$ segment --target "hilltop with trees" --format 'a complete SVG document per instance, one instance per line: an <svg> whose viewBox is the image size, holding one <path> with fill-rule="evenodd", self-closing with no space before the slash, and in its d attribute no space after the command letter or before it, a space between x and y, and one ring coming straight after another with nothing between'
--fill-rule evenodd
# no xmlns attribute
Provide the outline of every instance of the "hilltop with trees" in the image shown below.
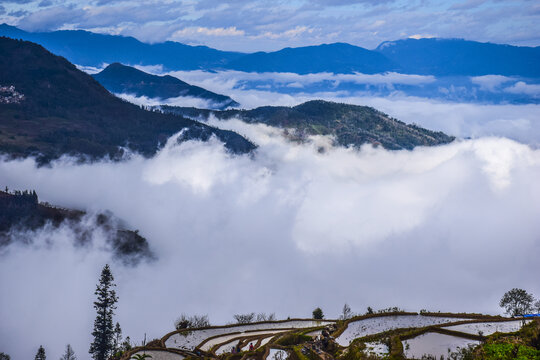
<svg viewBox="0 0 540 360"><path fill-rule="evenodd" d="M208 101L213 109L224 109L239 106L237 102L227 96L215 93L207 90L200 87L191 85L177 78L169 75L160 76L149 74L138 69L118 63L114 63L109 65L99 73L93 75L94 78L107 89L113 93L122 94L120 93L131 94L137 96L145 96L149 98L155 98L164 99L180 97L191 97Z"/></svg>
<svg viewBox="0 0 540 360"><path fill-rule="evenodd" d="M79 210L67 209L40 202L37 194L34 190L10 191L6 187L5 191L0 191L0 249L7 246L15 241L32 243L35 239L19 235L42 228L47 225L57 228L63 225L69 226L81 230L74 233L80 235L73 239L75 245L81 245L88 241L88 233L81 228L80 224L86 213ZM111 234L107 241L116 259L127 265L136 265L141 261L154 259L154 255L151 251L147 240L136 231L121 228L110 213L99 213L93 219L95 229L103 230L104 234Z"/></svg>
<svg viewBox="0 0 540 360"><path fill-rule="evenodd" d="M260 123L285 129L289 137L294 140L302 140L309 135L330 135L334 136L338 145L347 146L352 145L358 147L364 144L380 145L389 150L411 149L417 146L431 146L449 143L455 139L443 133L428 130L415 125L406 124L383 113L371 107L354 105L318 100L313 100L293 107L277 106L266 106L248 110L234 110L216 111L182 107L164 106L159 108L166 113L171 113L196 119L204 119L212 115L221 120L236 118L248 123Z"/></svg>

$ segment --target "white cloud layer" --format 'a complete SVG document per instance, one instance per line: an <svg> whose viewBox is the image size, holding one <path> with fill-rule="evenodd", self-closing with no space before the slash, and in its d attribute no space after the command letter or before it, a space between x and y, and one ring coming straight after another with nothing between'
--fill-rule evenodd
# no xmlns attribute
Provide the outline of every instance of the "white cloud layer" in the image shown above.
<svg viewBox="0 0 540 360"><path fill-rule="evenodd" d="M43 200L63 206L93 210L110 210L148 238L160 260L131 269L112 263L120 298L117 314L126 334L140 342L145 332L150 340L168 332L179 313L208 313L215 324L232 321L232 314L251 311L276 312L279 317L309 316L313 308L320 305L329 317L336 317L345 301L361 313L369 305L375 308L397 305L411 310L426 309L458 311L498 312L498 300L504 291L519 286L540 295L537 279L540 224L540 184L540 151L504 138L488 138L456 142L445 146L394 152L364 147L360 150L330 147L327 137L315 137L311 143L297 144L286 141L279 130L260 125L248 125L235 120L224 123L211 119L211 123L239 131L261 145L254 156L231 156L217 140L177 144L172 140L152 160L135 156L122 163L105 162L81 165L64 158L48 167L37 168L32 160L0 161L0 186L35 189ZM41 343L51 358L58 358L66 343L72 343L79 358L86 358L94 314L91 302L101 267L112 259L98 247L79 250L68 244L66 232L52 232L50 244L28 247L12 246L0 262L0 282L4 296L0 297L0 348L15 358L32 357ZM322 154L318 150L322 145L328 149Z"/></svg>
<svg viewBox="0 0 540 360"><path fill-rule="evenodd" d="M233 71L227 71L209 72L197 70L198 71L173 71L166 74L181 78L185 78L195 82L205 82L210 83L216 81L227 85L231 83L236 84L242 81L271 81L278 84L298 83L304 86L312 85L324 81L328 81L333 83L337 86L340 82L346 82L358 84L381 85L391 85L395 84L408 85L419 85L432 83L437 79L431 75L413 75L391 72L379 74L365 74L361 73L347 74L321 73L315 73L302 75L294 73L264 73ZM155 73L159 73L163 69L156 68Z"/></svg>
<svg viewBox="0 0 540 360"><path fill-rule="evenodd" d="M207 109L212 109L219 105L211 101L199 98L194 97L182 96L171 98L164 99L154 98L149 98L145 96L141 96L139 97L135 95L122 93L123 94L114 94L117 96L125 100L138 105L150 106L167 105L189 107L193 107Z"/></svg>
<svg viewBox="0 0 540 360"><path fill-rule="evenodd" d="M244 31L240 30L233 26L225 28L222 27L218 28L196 27L191 27L185 28L178 30L172 34L171 39L181 38L181 39L187 36L197 36L201 35L216 36L242 36L246 33Z"/></svg>
<svg viewBox="0 0 540 360"><path fill-rule="evenodd" d="M440 101L408 96L395 92L387 97L368 96L364 93L359 94L348 91L332 91L330 85L325 92L300 92L292 94L281 93L267 89L268 81L291 87L302 88L321 81L327 81L336 85L342 81L364 83L391 87L395 84L421 85L431 83L435 79L431 76L409 75L394 73L372 75L360 74L339 74L323 73L303 75L288 73L251 73L232 71L213 72L195 71L177 71L167 73L191 84L196 85L217 93L227 94L247 109L263 106L294 106L309 100L320 99L351 104L371 106L407 123L415 123L429 129L441 131L462 138L476 138L486 136L498 136L507 137L536 147L540 145L540 105L532 104L523 105L460 103ZM496 88L511 78L490 75L474 78L474 82L485 87ZM535 91L540 94L540 89L530 88L538 85L520 85L518 81L516 91ZM261 81L262 87L254 89L244 86L244 81ZM163 69L158 66L145 69L156 74L162 74ZM139 99L137 103L157 104L159 100ZM175 104L183 106L181 99Z"/></svg>
<svg viewBox="0 0 540 360"><path fill-rule="evenodd" d="M498 88L503 84L510 81L514 80L513 78L500 75L486 75L482 76L471 77L471 82L478 85L483 89L490 91L494 91Z"/></svg>
<svg viewBox="0 0 540 360"><path fill-rule="evenodd" d="M530 95L536 98L540 98L540 84L528 84L522 81L518 82L512 86L504 90L512 93L525 94Z"/></svg>

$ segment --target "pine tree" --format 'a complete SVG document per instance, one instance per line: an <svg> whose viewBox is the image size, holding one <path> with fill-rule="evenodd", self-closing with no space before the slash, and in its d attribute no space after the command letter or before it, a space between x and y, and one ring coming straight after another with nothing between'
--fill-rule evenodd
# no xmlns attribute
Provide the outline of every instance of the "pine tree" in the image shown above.
<svg viewBox="0 0 540 360"><path fill-rule="evenodd" d="M94 307L97 311L97 315L94 324L94 329L92 333L94 340L91 344L89 352L95 360L106 360L113 351L113 340L114 336L113 319L115 304L118 300L113 287L116 286L113 282L114 279L108 264L102 269L100 280L95 292L97 299L94 303Z"/></svg>
<svg viewBox="0 0 540 360"><path fill-rule="evenodd" d="M132 346L130 341L130 337L128 335L123 342L121 347L122 351L128 351L132 349Z"/></svg>
<svg viewBox="0 0 540 360"><path fill-rule="evenodd" d="M77 359L73 350L70 344L67 344L65 353L64 354L60 359L61 360L75 360Z"/></svg>
<svg viewBox="0 0 540 360"><path fill-rule="evenodd" d="M119 323L117 322L114 329L113 348L113 353L116 353L121 350L122 336L122 331Z"/></svg>
<svg viewBox="0 0 540 360"><path fill-rule="evenodd" d="M36 354L35 359L36 360L46 360L46 357L45 350L41 344Z"/></svg>

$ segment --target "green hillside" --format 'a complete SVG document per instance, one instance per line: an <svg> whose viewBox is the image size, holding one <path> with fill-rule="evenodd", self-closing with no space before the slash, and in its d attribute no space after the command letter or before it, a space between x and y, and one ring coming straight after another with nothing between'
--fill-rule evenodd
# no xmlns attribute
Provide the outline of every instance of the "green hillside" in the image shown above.
<svg viewBox="0 0 540 360"><path fill-rule="evenodd" d="M408 125L381 112L371 107L353 105L317 100L308 102L292 107L273 106L261 107L251 110L236 110L214 111L166 106L160 108L165 112L196 118L206 117L212 114L221 120L236 117L248 123L262 123L273 126L297 130L290 135L300 139L307 135L333 135L339 145L347 146L351 145L358 146L367 143L378 145L390 150L411 149L417 146L431 146L449 143L455 139L443 133L432 131L413 125Z"/></svg>

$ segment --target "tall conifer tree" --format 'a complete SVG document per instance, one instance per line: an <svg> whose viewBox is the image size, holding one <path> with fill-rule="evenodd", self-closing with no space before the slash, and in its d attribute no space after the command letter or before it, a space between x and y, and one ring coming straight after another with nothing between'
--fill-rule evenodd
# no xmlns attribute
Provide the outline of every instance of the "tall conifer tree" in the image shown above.
<svg viewBox="0 0 540 360"><path fill-rule="evenodd" d="M46 357L45 350L41 344L35 356L35 360L46 360Z"/></svg>
<svg viewBox="0 0 540 360"><path fill-rule="evenodd" d="M94 329L92 333L94 340L91 344L89 351L94 360L107 360L112 353L113 349L113 340L114 336L113 317L114 311L116 307L115 305L118 299L114 290L115 284L113 283L114 279L108 264L102 270L100 279L95 292L97 299L94 303L94 307L97 311L97 315L94 324Z"/></svg>
<svg viewBox="0 0 540 360"><path fill-rule="evenodd" d="M121 350L122 336L122 331L119 323L117 321L114 329L113 344L113 353L115 353Z"/></svg>

